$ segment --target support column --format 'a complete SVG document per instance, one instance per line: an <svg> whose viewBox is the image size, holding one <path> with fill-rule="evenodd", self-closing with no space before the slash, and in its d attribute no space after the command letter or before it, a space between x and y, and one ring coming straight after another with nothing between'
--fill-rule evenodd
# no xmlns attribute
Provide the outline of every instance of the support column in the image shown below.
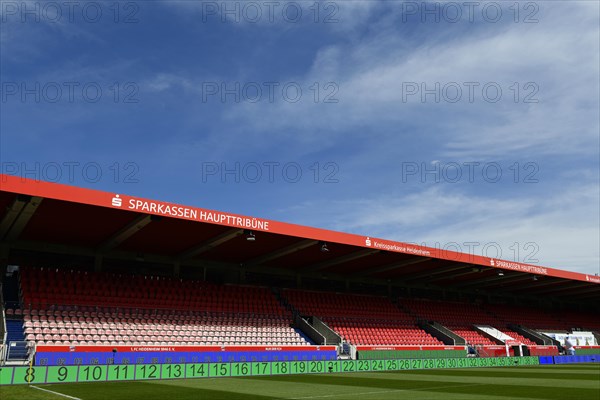
<svg viewBox="0 0 600 400"><path fill-rule="evenodd" d="M0 245L0 283L2 283L3 282L5 277L8 264L9 252L9 248L8 244L4 244Z"/></svg>
<svg viewBox="0 0 600 400"><path fill-rule="evenodd" d="M102 271L103 261L103 255L101 254L96 254L94 261L94 271L96 272L100 272Z"/></svg>

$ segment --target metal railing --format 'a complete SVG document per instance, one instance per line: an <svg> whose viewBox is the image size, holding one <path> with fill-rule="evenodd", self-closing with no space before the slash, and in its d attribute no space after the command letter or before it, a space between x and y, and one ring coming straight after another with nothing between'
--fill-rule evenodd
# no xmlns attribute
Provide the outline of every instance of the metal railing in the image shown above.
<svg viewBox="0 0 600 400"><path fill-rule="evenodd" d="M3 327L2 333L3 331L2 343L6 343L7 339L7 332L6 317L5 312L3 306L2 309L2 322L3 324L2 329Z"/></svg>
<svg viewBox="0 0 600 400"><path fill-rule="evenodd" d="M326 340L324 336L311 325L301 316L297 312L294 316L294 321L297 327L301 329L308 337L318 345L322 345L326 344Z"/></svg>
<svg viewBox="0 0 600 400"><path fill-rule="evenodd" d="M507 340L509 341L513 340L514 342L519 340L512 338L498 329L494 327L487 325L472 325L473 328L481 335L487 338L492 341L494 341L498 344L504 344Z"/></svg>
<svg viewBox="0 0 600 400"><path fill-rule="evenodd" d="M6 365L5 364L5 358L7 350L7 345L3 341L0 345L0 366Z"/></svg>
<svg viewBox="0 0 600 400"><path fill-rule="evenodd" d="M526 338L531 340L537 344L548 345L555 345L559 341L555 341L551 338L547 336L533 330L520 325L512 324L508 324L508 328L518 333Z"/></svg>
<svg viewBox="0 0 600 400"><path fill-rule="evenodd" d="M351 359L356 360L357 358L357 349L355 345L349 344L349 352Z"/></svg>
<svg viewBox="0 0 600 400"><path fill-rule="evenodd" d="M331 344L337 345L342 343L342 337L338 334L326 324L322 320L315 316L312 317L313 323L313 327L323 335L327 340L326 344L333 345Z"/></svg>
<svg viewBox="0 0 600 400"><path fill-rule="evenodd" d="M2 321L2 338L0 342L0 365L4 365L5 361L5 358L7 354L7 330L5 310L4 305L2 291L2 283L0 283L0 306Z"/></svg>
<svg viewBox="0 0 600 400"><path fill-rule="evenodd" d="M34 358L37 350L37 344L33 342L29 343L28 344L28 357L27 359L29 364L31 364L34 362Z"/></svg>
<svg viewBox="0 0 600 400"><path fill-rule="evenodd" d="M3 339L3 343L6 343L6 334L7 330L6 321L5 308L3 296L2 292L3 288L3 285L4 284L0 283L0 308L2 312L2 332L4 337Z"/></svg>
<svg viewBox="0 0 600 400"><path fill-rule="evenodd" d="M484 346L478 345L480 346L476 346L476 349L480 357L494 357L494 355L487 352L487 351Z"/></svg>
<svg viewBox="0 0 600 400"><path fill-rule="evenodd" d="M31 347L28 346L26 341L12 341L7 344L7 348L6 359L7 361L16 360L28 360L32 352L30 351Z"/></svg>
<svg viewBox="0 0 600 400"><path fill-rule="evenodd" d="M418 326L426 332L430 334L440 340L447 345L454 345L458 346L467 344L463 337L461 337L442 325L434 321L422 320L418 320Z"/></svg>

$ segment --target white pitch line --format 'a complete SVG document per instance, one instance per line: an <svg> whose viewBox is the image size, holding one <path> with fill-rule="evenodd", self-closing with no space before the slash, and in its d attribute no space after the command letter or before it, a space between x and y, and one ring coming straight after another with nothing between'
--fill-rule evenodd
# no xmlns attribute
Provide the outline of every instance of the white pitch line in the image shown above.
<svg viewBox="0 0 600 400"><path fill-rule="evenodd" d="M31 385L29 387L46 392L50 393L67 398L74 400L82 400L82 399L64 394L46 389L45 389Z"/></svg>
<svg viewBox="0 0 600 400"><path fill-rule="evenodd" d="M314 396L298 397L290 398L290 400L312 399L325 398L329 398L343 396L349 396L364 395L377 394L390 393L401 392L424 391L434 389L440 389L460 387L466 387L484 385L486 384L466 384L464 385L459 385L439 386L423 388L407 389L387 390L366 392L352 393L337 394L325 395Z"/></svg>

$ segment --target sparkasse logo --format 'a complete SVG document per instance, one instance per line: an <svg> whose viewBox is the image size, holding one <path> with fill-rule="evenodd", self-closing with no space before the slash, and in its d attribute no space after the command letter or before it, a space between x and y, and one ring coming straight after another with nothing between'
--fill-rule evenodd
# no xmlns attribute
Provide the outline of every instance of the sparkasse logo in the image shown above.
<svg viewBox="0 0 600 400"><path fill-rule="evenodd" d="M118 194L116 194L115 197L113 197L111 202L112 206L117 207L121 207L122 205L122 200Z"/></svg>

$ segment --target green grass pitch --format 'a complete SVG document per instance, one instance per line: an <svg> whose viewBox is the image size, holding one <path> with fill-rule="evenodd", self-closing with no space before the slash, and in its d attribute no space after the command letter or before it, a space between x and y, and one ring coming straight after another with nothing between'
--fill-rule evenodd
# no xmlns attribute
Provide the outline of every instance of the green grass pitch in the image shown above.
<svg viewBox="0 0 600 400"><path fill-rule="evenodd" d="M0 400L63 400L68 398L86 400L128 400L132 399L153 400L197 400L228 399L253 400L282 399L325 400L329 399L376 400L399 399L422 400L426 399L445 400L502 400L515 399L600 400L600 364L577 364L573 365L562 365L444 370L426 370L335 374L270 376L234 378L214 378L127 382L89 383L45 385L34 385L46 391L27 386L0 386Z"/></svg>

